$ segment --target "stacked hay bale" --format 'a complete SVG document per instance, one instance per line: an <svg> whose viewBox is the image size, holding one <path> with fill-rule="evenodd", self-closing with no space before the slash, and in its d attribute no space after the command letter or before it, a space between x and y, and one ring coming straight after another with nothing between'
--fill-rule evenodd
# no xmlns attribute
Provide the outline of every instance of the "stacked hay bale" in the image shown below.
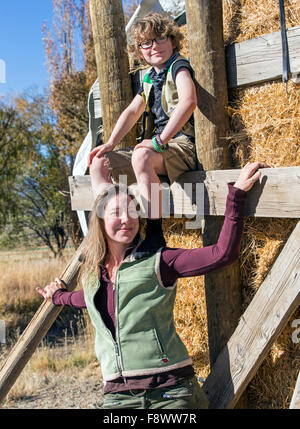
<svg viewBox="0 0 300 429"><path fill-rule="evenodd" d="M235 168L241 168L249 161L263 161L272 167L295 166L300 164L300 86L290 81L288 94L284 82L275 81L229 92L229 111L231 118L231 133L229 141L232 149ZM292 342L292 334L294 329L291 325L294 319L300 319L300 313L298 309L291 318L285 329L273 346L269 354L248 387L248 408L288 408L295 385L300 365L300 345ZM244 302L245 309L250 301L268 273L277 256L296 224L298 220L267 218L246 218L240 261ZM208 344L205 298L203 277L179 279L174 318L178 333L184 341L193 360L195 369L198 376L206 378L210 370ZM239 42L280 30L280 21L278 3L271 0L223 0L224 14L224 36L225 44ZM164 219L165 234L168 246L190 248L202 246L202 237L199 231L185 229L184 219ZM288 28L300 25L300 4L298 0L291 0L286 3L286 23ZM183 53L188 56L187 42Z"/></svg>
<svg viewBox="0 0 300 429"><path fill-rule="evenodd" d="M232 148L236 167L240 167L249 161L264 161L272 167L295 166L300 165L300 86L289 81L287 94L285 82L276 81L231 91L230 96L232 123ZM249 386L248 393L249 407L258 408L288 408L295 385L300 365L300 344L293 343L292 336L293 332L292 321L300 318L299 308L292 316L283 332L272 347L271 351ZM245 230L240 263L243 283L244 305L248 305L253 295L257 291L296 224L298 220L290 219L261 219L247 218L245 224ZM225 43L239 42L265 34L280 30L280 20L278 3L271 0L250 0L246 1L224 1L224 27ZM288 29L300 25L300 4L298 0L285 1L286 24Z"/></svg>

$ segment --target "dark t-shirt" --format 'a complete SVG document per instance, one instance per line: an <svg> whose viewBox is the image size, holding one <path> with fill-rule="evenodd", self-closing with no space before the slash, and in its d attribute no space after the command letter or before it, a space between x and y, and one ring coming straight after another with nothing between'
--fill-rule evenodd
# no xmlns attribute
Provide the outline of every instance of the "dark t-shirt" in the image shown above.
<svg viewBox="0 0 300 429"><path fill-rule="evenodd" d="M161 96L162 90L153 86L150 93L149 100L149 106L154 116L154 121L156 128L156 134L161 134L167 123L169 118L164 111L161 104ZM188 60L180 59L173 65L172 70L172 78L175 83L176 75L179 69L183 67L187 68L190 72L193 79L194 77L194 72ZM149 77L156 75L156 71L152 68L149 73ZM142 83L137 94L141 95L143 90L143 85ZM180 130L174 137L177 137L183 134Z"/></svg>

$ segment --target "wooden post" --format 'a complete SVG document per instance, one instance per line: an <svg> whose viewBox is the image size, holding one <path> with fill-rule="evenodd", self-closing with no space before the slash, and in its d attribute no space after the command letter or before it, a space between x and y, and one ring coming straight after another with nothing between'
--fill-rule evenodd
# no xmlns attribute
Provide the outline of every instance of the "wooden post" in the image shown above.
<svg viewBox="0 0 300 429"><path fill-rule="evenodd" d="M187 29L188 33L189 52L197 83L198 107L194 113L197 151L198 160L205 170L227 169L231 167L231 160L226 138L229 128L229 123L226 108L228 102L224 44L223 37L223 27L222 0L186 0Z"/></svg>
<svg viewBox="0 0 300 429"><path fill-rule="evenodd" d="M300 409L300 370L299 372L296 383L295 388L290 405L289 409Z"/></svg>
<svg viewBox="0 0 300 429"><path fill-rule="evenodd" d="M110 135L118 118L122 112L132 100L132 91L131 80L129 74L129 65L128 56L126 52L126 38L124 17L121 0L90 0L90 11L94 42L101 101L104 136L104 142L106 142ZM136 141L136 132L134 127L116 148L126 147L135 145Z"/></svg>
<svg viewBox="0 0 300 429"><path fill-rule="evenodd" d="M0 402L5 398L20 374L47 332L59 314L63 307L54 306L51 301L44 301L26 328L9 354L0 371ZM77 274L81 263L80 261L81 249L80 246L60 277L65 283L69 291L71 291L75 289L77 282Z"/></svg>
<svg viewBox="0 0 300 429"><path fill-rule="evenodd" d="M195 120L196 142L198 161L200 166L205 170L214 170L229 169L232 165L230 154L226 139L229 128L229 122L226 110L228 98L225 59L225 53L223 37L223 19L222 0L186 0L187 29L189 42L189 52L197 83L198 106L194 114ZM205 276L205 282L210 358L211 368L237 326L242 309L239 269L238 263L234 263L229 267ZM223 223L223 218L214 218L205 216L205 227L203 231L203 245L207 246L216 243Z"/></svg>

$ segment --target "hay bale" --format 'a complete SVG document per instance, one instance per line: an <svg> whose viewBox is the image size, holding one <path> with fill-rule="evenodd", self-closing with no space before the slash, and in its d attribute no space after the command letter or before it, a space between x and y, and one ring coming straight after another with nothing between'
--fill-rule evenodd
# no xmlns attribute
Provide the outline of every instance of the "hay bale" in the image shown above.
<svg viewBox="0 0 300 429"><path fill-rule="evenodd" d="M231 133L228 141L232 150L235 168L240 168L248 162L259 160L267 162L271 167L293 166L300 165L300 85L289 82L287 95L285 83L278 81L231 91L229 95L229 114L231 118ZM249 408L288 408L295 385L299 367L300 345L292 342L293 329L291 324L294 319L300 318L300 313L298 309L291 318L283 332L274 344L268 356L249 385L248 392ZM245 309L262 283L297 222L295 219L282 219L246 218L240 259L243 299L243 305ZM174 316L177 330L193 358L196 374L204 378L210 373L205 298L203 277L179 280ZM225 44L242 41L280 30L279 3L272 0L223 0L224 14L224 38ZM169 246L190 248L201 245L202 238L200 233L184 229L184 222L180 219L164 220L165 232ZM300 4L298 0L286 2L286 24L288 28L300 25ZM188 44L185 40L183 55L188 56ZM186 37L186 27L182 27L183 32Z"/></svg>
<svg viewBox="0 0 300 429"><path fill-rule="evenodd" d="M300 86L290 82L288 95L284 82L271 82L260 85L232 91L231 108L231 145L236 167L242 166L247 162L258 161L264 161L272 167L296 166L300 164ZM296 312L291 318L287 327L274 344L270 353L249 386L249 403L252 408L288 408L296 382L298 367L293 364L299 355L299 345L293 344L291 322L300 314ZM279 252L297 223L296 219L252 219L246 219L241 259L241 267L244 289L245 304L249 304L253 294L260 286L276 258Z"/></svg>
<svg viewBox="0 0 300 429"><path fill-rule="evenodd" d="M295 166L300 164L300 86L289 81L287 95L285 83L278 81L235 90L230 92L231 138L230 143L234 158L235 167L242 167L246 163L258 160L267 162L271 167ZM299 344L294 344L292 340L293 329L291 323L300 316L298 309L290 319L284 331L273 345L272 349L249 386L248 390L249 408L288 408L295 385L299 366ZM243 286L244 308L248 305L269 271L279 252L284 245L297 222L295 219L258 219L246 218L240 263ZM239 42L280 30L280 23L278 2L266 0L237 1L224 1L224 38L226 43ZM300 5L298 0L285 2L286 20L287 29L300 24Z"/></svg>
<svg viewBox="0 0 300 429"><path fill-rule="evenodd" d="M223 0L223 12L224 38L225 44L236 42L241 42L250 39L255 38L267 33L275 32L280 30L280 18L278 1L270 0ZM300 19L300 5L298 0L285 1L285 9L286 27L289 28L299 25Z"/></svg>

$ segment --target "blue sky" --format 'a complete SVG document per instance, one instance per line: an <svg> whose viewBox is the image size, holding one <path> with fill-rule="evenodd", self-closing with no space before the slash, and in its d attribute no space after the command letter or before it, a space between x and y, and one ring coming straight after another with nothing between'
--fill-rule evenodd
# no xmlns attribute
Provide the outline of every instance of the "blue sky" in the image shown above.
<svg viewBox="0 0 300 429"><path fill-rule="evenodd" d="M42 36L42 27L45 20L50 28L52 24L52 0L2 0L0 8L0 94L4 102L8 93L16 94L34 86L41 92L48 83L48 76ZM6 82L2 84L3 70L3 66L4 62L6 71L5 78Z"/></svg>
<svg viewBox="0 0 300 429"><path fill-rule="evenodd" d="M35 86L39 93L48 85L48 76L45 53L42 38L42 26L46 21L48 29L52 27L53 17L52 4L52 0L1 0L0 7L0 99L5 102L8 98L8 95L16 95ZM123 4L127 1L123 0Z"/></svg>

